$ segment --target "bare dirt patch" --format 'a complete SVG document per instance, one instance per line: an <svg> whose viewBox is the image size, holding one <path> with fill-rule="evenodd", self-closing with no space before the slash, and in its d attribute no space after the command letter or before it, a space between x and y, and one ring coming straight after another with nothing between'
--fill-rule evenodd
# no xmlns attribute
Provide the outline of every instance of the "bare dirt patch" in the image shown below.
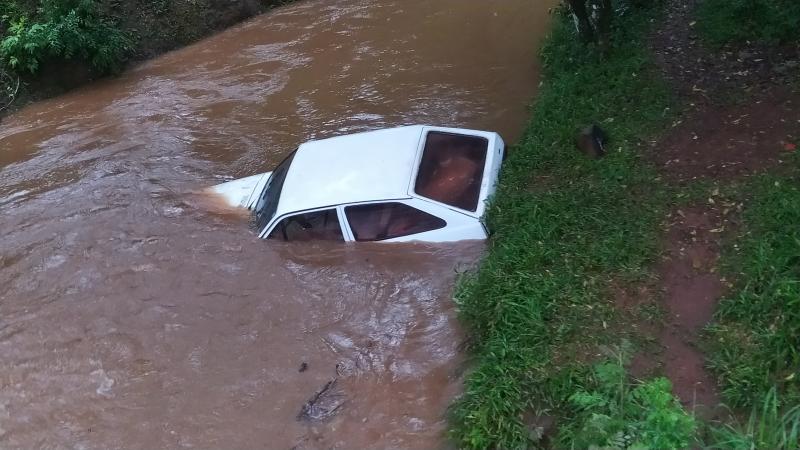
<svg viewBox="0 0 800 450"><path fill-rule="evenodd" d="M718 299L725 293L726 281L718 274L719 247L723 236L735 225L736 206L712 194L709 204L698 204L671 212L665 225L665 250L661 260L655 269L659 279L644 286L614 287L616 307L633 315L632 327L651 343L634 355L629 366L633 377L644 378L663 374L672 381L674 392L686 407L707 418L718 417L721 412L717 407L720 401L714 378L705 368L705 360L700 344L704 327L712 320ZM660 321L648 321L641 313L650 303L657 304L661 310Z"/></svg>
<svg viewBox="0 0 800 450"><path fill-rule="evenodd" d="M703 178L726 178L751 174L780 163L782 155L800 136L800 95L797 91L800 50L797 46L769 46L750 42L717 50L709 48L697 34L694 13L699 0L673 0L667 3L666 19L651 37L650 44L663 75L687 108L682 117L654 148L653 158L669 177L681 181Z"/></svg>
<svg viewBox="0 0 800 450"><path fill-rule="evenodd" d="M787 153L794 151L800 136L800 96L783 87L774 87L743 104L728 106L708 105L691 114L676 125L658 145L654 157L659 166L673 179L684 181L701 178L720 179L749 175L780 164Z"/></svg>
<svg viewBox="0 0 800 450"><path fill-rule="evenodd" d="M672 215L667 232L667 250L658 270L661 278L665 313L665 325L657 337L664 348L663 359L663 372L672 380L675 393L685 405L698 408L699 412L709 412L719 404L719 398L713 377L706 371L704 356L698 346L702 329L712 318L718 300L723 293L725 286L717 271L720 237L726 221L715 208L697 206L684 210L678 210Z"/></svg>

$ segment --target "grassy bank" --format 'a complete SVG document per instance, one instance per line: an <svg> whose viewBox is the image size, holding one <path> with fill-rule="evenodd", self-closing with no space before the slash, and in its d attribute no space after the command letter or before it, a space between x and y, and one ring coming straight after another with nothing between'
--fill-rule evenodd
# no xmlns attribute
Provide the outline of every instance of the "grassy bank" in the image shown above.
<svg viewBox="0 0 800 450"><path fill-rule="evenodd" d="M772 389L777 389L783 404L800 405L800 226L800 159L793 155L790 163L793 167L789 174L765 175L732 188L746 206L742 215L739 235L731 241L722 256L726 273L734 282L733 292L720 302L715 324L708 330L712 349L710 364L720 377L725 398L732 407L756 407Z"/></svg>
<svg viewBox="0 0 800 450"><path fill-rule="evenodd" d="M190 43L289 0L134 0L121 2L117 0L0 0L0 115L9 106L16 109L28 102L56 95L100 77L118 72L132 62L143 60Z"/></svg>
<svg viewBox="0 0 800 450"><path fill-rule="evenodd" d="M791 154L783 170L729 186L732 197L745 205L738 234L730 239L722 255L723 267L727 277L734 281L730 293L720 302L715 321L707 330L709 365L717 374L725 402L747 419L734 419L730 422L712 427L711 440L719 449L800 449L800 230L797 225L800 220L800 156Z"/></svg>
<svg viewBox="0 0 800 450"><path fill-rule="evenodd" d="M494 233L488 255L477 272L462 279L457 294L461 315L474 336L474 368L468 378L464 395L453 408L452 435L460 447L510 449L545 443L539 439L557 439L558 446L605 445L620 432L634 443L660 447L651 433L660 427L674 428L659 434L687 440L694 425L675 402L666 380L655 380L650 389L660 400L659 406L633 404L644 395L615 397L615 402L602 400L609 385L626 387L630 382L618 374L609 378L608 361L617 361L616 367L625 367L625 358L608 357L638 338L626 324L631 318L613 306L613 287L620 279L629 282L648 277L648 267L658 255L660 226L668 205L668 189L642 157L641 147L668 121L670 101L666 87L655 73L653 62L643 42L651 18L660 13L654 8L632 9L617 21L611 50L605 57L577 43L570 18L563 14L556 17L553 31L542 51L544 81L532 110L532 119L520 144L511 150L488 221ZM575 150L576 129L593 122L599 122L610 134L609 154L600 161L589 160ZM598 415L610 418L601 424L589 422ZM549 430L546 424L554 421L556 430Z"/></svg>
<svg viewBox="0 0 800 450"><path fill-rule="evenodd" d="M488 255L479 270L462 278L457 294L462 317L473 333L473 365L464 394L452 409L452 438L463 448L526 448L535 446L561 448L682 448L705 445L709 448L797 449L800 432L800 287L800 158L785 152L782 167L751 178L720 181L709 167L708 176L677 186L662 178L644 157L647 145L671 119L669 94L657 73L646 40L649 25L660 22L664 13L656 6L629 10L616 24L612 48L605 56L578 43L569 17L560 14L542 53L544 81L523 140L512 152L487 221L494 232ZM707 333L707 364L718 378L723 402L735 412L727 423L701 424L678 405L665 378L632 381L626 372L631 352L644 341L634 325L658 318L657 308L645 301L632 309L615 303L620 290L650 279L663 238L662 222L681 197L701 207L712 184L744 207L736 234L727 238L720 264L730 286ZM689 20L676 26L697 27L711 60L722 45L728 53L744 48L760 48L791 61L800 11L795 3L782 0L704 1L693 11L678 1L668 4L688 13ZM609 155L599 161L589 160L575 150L574 140L578 127L597 122L610 133ZM790 81L776 88L791 102ZM703 132L700 122L697 129L671 128L672 132ZM733 127L730 152L739 151ZM788 150L799 142L782 142Z"/></svg>

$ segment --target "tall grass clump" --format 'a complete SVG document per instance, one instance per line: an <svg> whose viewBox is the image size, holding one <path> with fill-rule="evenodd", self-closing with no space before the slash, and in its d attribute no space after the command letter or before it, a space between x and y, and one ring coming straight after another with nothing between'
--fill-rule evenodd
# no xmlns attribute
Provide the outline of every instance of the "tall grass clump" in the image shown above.
<svg viewBox="0 0 800 450"><path fill-rule="evenodd" d="M711 348L710 365L718 374L726 401L733 407L751 407L759 402L774 386L786 404L800 405L800 225L800 159L796 156L789 162L794 168L789 176L764 175L749 183L743 191L749 193L742 216L741 236L732 243L722 256L729 277L734 280L734 286L729 295L721 301L714 324L709 329L709 341Z"/></svg>
<svg viewBox="0 0 800 450"><path fill-rule="evenodd" d="M753 450L757 449L792 450L800 450L800 404L788 408L782 405L775 389L770 389L760 402L754 406L748 419L745 423L736 422L712 428L711 433L713 442L709 449L730 450Z"/></svg>
<svg viewBox="0 0 800 450"><path fill-rule="evenodd" d="M520 144L513 149L504 167L498 191L487 218L493 234L488 255L477 272L462 278L456 294L461 316L474 336L474 368L466 381L465 392L452 409L452 437L461 448L528 448L538 439L525 417L542 414L559 419L569 413L571 395L587 389L599 346L616 343L626 330L609 300L610 280L631 280L643 276L660 249L657 238L668 201L664 185L640 155L640 142L653 136L668 119L668 91L655 72L649 52L643 44L648 25L659 9L655 7L630 8L617 19L610 50L603 52L579 44L571 19L564 13L556 17L553 31L542 51L544 81L532 110L532 119ZM588 160L573 148L577 128L593 122L599 122L610 134L609 154L602 161Z"/></svg>

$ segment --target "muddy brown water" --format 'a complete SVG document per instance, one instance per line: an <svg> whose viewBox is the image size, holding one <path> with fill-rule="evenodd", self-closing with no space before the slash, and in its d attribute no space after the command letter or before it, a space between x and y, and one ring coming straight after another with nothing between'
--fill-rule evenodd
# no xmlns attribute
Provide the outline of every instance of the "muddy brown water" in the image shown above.
<svg viewBox="0 0 800 450"><path fill-rule="evenodd" d="M166 55L120 76L27 108L4 121L0 133L0 447L72 449L152 448L440 448L445 446L445 408L459 392L464 363L459 348L463 340L451 296L456 272L475 263L483 248L481 242L444 246L315 244L298 247L257 240L243 215L222 209L199 192L207 185L271 169L282 156L306 139L403 124L422 123L495 129L511 141L518 137L537 83L536 49L548 23L547 9L557 1L506 0L498 2L451 0L338 0L300 2L271 12L190 47ZM337 379L333 400L342 404L330 420L297 419L303 405L332 379Z"/></svg>

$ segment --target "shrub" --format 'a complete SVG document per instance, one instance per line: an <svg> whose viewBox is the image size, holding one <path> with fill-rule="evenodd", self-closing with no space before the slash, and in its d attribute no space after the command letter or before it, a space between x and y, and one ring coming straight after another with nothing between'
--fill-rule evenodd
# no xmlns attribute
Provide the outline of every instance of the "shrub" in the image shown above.
<svg viewBox="0 0 800 450"><path fill-rule="evenodd" d="M86 60L97 70L104 73L118 70L125 55L132 49L130 38L108 20L100 15L96 1L91 0L47 0L42 2L38 12L33 20L24 15L11 22L7 35L0 43L0 59L15 71L37 72L42 62L51 58L60 58L67 59L78 58Z"/></svg>
<svg viewBox="0 0 800 450"><path fill-rule="evenodd" d="M693 443L697 426L695 418L686 412L671 392L671 383L665 378L657 378L636 384L629 383L624 365L627 357L618 349L612 359L594 366L591 389L576 392L570 398L571 405L575 409L574 418L559 432L558 447L571 448L632 449L666 449L688 448Z"/></svg>

